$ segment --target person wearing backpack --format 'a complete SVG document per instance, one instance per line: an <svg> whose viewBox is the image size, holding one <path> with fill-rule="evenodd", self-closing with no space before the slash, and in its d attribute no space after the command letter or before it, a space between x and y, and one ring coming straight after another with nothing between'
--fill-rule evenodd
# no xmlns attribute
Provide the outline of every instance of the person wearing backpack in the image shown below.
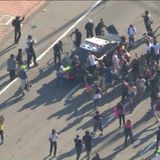
<svg viewBox="0 0 160 160"><path fill-rule="evenodd" d="M155 109L154 113L156 118L159 123L160 119L160 92L159 92L156 97L157 99L155 101Z"/></svg>
<svg viewBox="0 0 160 160"><path fill-rule="evenodd" d="M25 17L24 15L20 20L20 16L16 16L14 20L13 18L12 25L14 27L15 31L15 42L13 43L17 44L18 43L21 36L21 24Z"/></svg>

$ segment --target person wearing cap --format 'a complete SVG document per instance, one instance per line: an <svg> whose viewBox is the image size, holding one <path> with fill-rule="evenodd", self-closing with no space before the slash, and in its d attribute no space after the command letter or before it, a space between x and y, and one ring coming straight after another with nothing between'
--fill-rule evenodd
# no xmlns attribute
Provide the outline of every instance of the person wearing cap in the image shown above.
<svg viewBox="0 0 160 160"><path fill-rule="evenodd" d="M102 117L99 113L99 111L96 111L96 115L93 117L94 121L94 125L93 129L94 131L94 133L95 135L98 128L101 132L100 136L101 135L103 135L102 121Z"/></svg>
<svg viewBox="0 0 160 160"><path fill-rule="evenodd" d="M78 134L74 140L76 152L77 156L76 160L79 160L82 150L82 141L79 136Z"/></svg>
<svg viewBox="0 0 160 160"><path fill-rule="evenodd" d="M160 119L160 92L159 92L156 97L155 104L155 108L154 113L156 118L159 123Z"/></svg>
<svg viewBox="0 0 160 160"><path fill-rule="evenodd" d="M21 36L21 24L25 17L24 15L20 20L20 16L16 16L14 20L13 18L12 25L14 27L15 31L15 43L14 41L15 44L18 43Z"/></svg>
<svg viewBox="0 0 160 160"><path fill-rule="evenodd" d="M54 145L54 157L56 157L57 150L57 146L58 134L57 134L55 129L52 129L52 131L49 135L50 148L49 155L51 156L53 148Z"/></svg>
<svg viewBox="0 0 160 160"><path fill-rule="evenodd" d="M94 35L93 31L94 29L94 24L92 20L90 18L87 24L86 22L85 28L86 32L86 36L87 38L95 36Z"/></svg>
<svg viewBox="0 0 160 160"><path fill-rule="evenodd" d="M84 136L83 137L83 143L84 143L87 154L87 160L91 159L90 158L90 153L92 149L92 145L93 141L92 143L93 140L91 135L89 131L86 131Z"/></svg>

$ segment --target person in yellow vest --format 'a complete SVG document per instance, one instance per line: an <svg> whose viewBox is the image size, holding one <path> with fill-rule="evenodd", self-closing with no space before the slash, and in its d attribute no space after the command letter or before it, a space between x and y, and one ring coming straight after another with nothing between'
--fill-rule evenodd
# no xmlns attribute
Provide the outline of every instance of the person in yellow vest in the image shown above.
<svg viewBox="0 0 160 160"><path fill-rule="evenodd" d="M4 138L3 134L4 126L4 117L2 116L0 116L0 129L1 143L0 144L3 144Z"/></svg>

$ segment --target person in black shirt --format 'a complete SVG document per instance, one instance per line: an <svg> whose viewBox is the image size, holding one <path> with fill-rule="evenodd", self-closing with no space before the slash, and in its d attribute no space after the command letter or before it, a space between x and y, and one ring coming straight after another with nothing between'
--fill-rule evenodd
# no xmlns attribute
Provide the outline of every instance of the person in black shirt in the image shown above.
<svg viewBox="0 0 160 160"><path fill-rule="evenodd" d="M36 61L36 56L34 48L34 46L36 43L36 41L32 39L32 36L30 35L28 35L29 43L28 42L29 46L28 50L30 51L28 51L30 54L29 61L29 65L32 58L33 58L34 66L38 65L38 63Z"/></svg>
<svg viewBox="0 0 160 160"><path fill-rule="evenodd" d="M142 17L144 18L144 23L148 34L149 33L153 31L153 30L151 26L153 22L152 18L148 10L146 10L145 13L146 14Z"/></svg>
<svg viewBox="0 0 160 160"><path fill-rule="evenodd" d="M99 115L99 111L96 111L96 115L92 118L94 118L94 132L96 135L97 128L101 131L101 135L103 135L102 121L102 118L100 114Z"/></svg>
<svg viewBox="0 0 160 160"><path fill-rule="evenodd" d="M14 25L15 31L15 44L18 43L21 36L21 22L24 20L25 16L23 16L20 20L20 16L16 16L16 17L12 22L13 27Z"/></svg>
<svg viewBox="0 0 160 160"><path fill-rule="evenodd" d="M137 56L133 59L132 64L132 68L133 78L134 83L135 82L139 75L140 69L140 63ZM136 53L135 55L137 55Z"/></svg>
<svg viewBox="0 0 160 160"><path fill-rule="evenodd" d="M62 41L60 41L56 44L55 44L53 48L54 52L54 63L57 64L57 57L59 62L61 61L61 54L63 51L62 45L63 45Z"/></svg>
<svg viewBox="0 0 160 160"><path fill-rule="evenodd" d="M94 26L93 22L90 18L88 23L86 23L85 28L86 32L86 36L87 38L92 37L94 36L93 32Z"/></svg>
<svg viewBox="0 0 160 160"><path fill-rule="evenodd" d="M76 48L80 47L81 43L82 34L81 33L79 30L79 29L76 28L75 31L70 34L71 38L74 33L75 35L75 39L73 41L75 48Z"/></svg>
<svg viewBox="0 0 160 160"><path fill-rule="evenodd" d="M92 149L92 136L91 136L89 131L86 131L84 136L83 137L83 141L85 145L85 147L87 154L87 160L91 159L90 158L90 153Z"/></svg>
<svg viewBox="0 0 160 160"><path fill-rule="evenodd" d="M79 160L82 150L82 142L78 134L75 139L74 138L76 152L77 153L77 157L76 160Z"/></svg>
<svg viewBox="0 0 160 160"><path fill-rule="evenodd" d="M104 26L106 29L107 27L104 23L103 18L101 18L99 23L98 24L95 29L95 32L96 36L104 36L104 29L103 31Z"/></svg>

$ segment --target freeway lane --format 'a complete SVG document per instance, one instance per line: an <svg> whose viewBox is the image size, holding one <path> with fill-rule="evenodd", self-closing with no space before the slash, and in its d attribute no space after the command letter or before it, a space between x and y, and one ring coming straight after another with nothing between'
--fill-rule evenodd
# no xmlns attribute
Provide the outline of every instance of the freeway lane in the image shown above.
<svg viewBox="0 0 160 160"><path fill-rule="evenodd" d="M35 160L44 159L48 154L49 145L48 142L48 134L53 127L59 132L58 151L58 156L60 160L75 160L73 137L77 134L83 135L85 130L89 130L92 131L92 117L94 113L94 110L91 98L86 93L82 85L78 90L76 90L68 100L64 102L63 98L78 84L73 84L69 83L65 84L60 88L55 88L55 78L54 67L52 64L52 53L51 51L39 62L39 66L29 71L29 76L33 84L30 92L23 98L18 94L17 89L19 86L19 81L13 85L0 98L2 108L1 113L6 116L6 139L5 144L0 146L0 155L6 159L19 160L24 159ZM109 121L109 124L105 125L103 137L94 136L94 147L92 156L98 151L104 160L121 159L126 160L150 157L153 152L153 145L146 153L146 148L155 141L154 132L158 126L155 123L155 119L151 117L149 113L147 113L149 109L149 98L142 100L137 106L133 113L126 116L126 118L132 119L134 126L134 135L136 140L134 144L124 149L122 146L124 141L123 130L118 128L118 120L112 119L113 107L120 99L118 86L113 89L111 88L108 94L104 95L102 101L102 105L99 109L102 113L104 120ZM113 24L118 27L120 33L126 33L126 29L131 22L134 21L138 29L137 39L139 39L144 31L142 20L140 16L145 8L149 9L155 18L155 27L158 22L158 8L159 2L139 2L130 1L123 2L110 1L97 8L91 13L80 23L76 26L85 34L83 26L90 17L97 23L101 17L104 17L104 21L108 24ZM63 40L65 45L64 50L68 53L71 49L71 42L66 36ZM131 53L133 55L135 51L139 54L143 53L144 49L144 44ZM62 34L57 34L53 39L54 41ZM121 16L117 16L119 12L123 14ZM84 157L85 153L81 155ZM46 43L50 44L47 40ZM125 13L123 11L125 7Z"/></svg>

